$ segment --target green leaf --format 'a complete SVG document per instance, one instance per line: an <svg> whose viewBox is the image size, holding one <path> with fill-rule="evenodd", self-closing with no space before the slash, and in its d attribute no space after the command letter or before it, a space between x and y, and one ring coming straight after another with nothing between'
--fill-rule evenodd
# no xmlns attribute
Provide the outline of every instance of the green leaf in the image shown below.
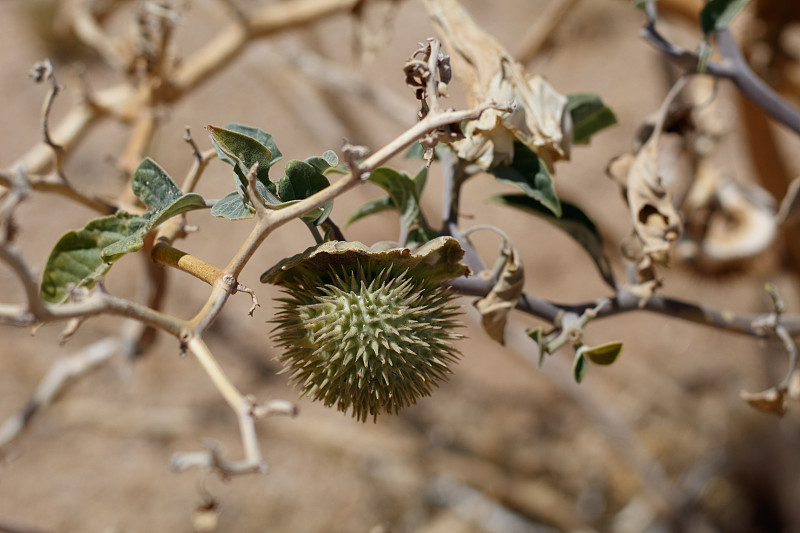
<svg viewBox="0 0 800 533"><path fill-rule="evenodd" d="M562 214L560 218L553 215L551 211L547 209L538 202L525 195L519 194L506 194L489 197L489 201L515 208L543 219L569 234L572 238L586 250L594 261L604 281L612 287L616 287L615 279L608 260L603 253L603 243L602 238L593 221L579 208L567 202L561 202Z"/></svg>
<svg viewBox="0 0 800 533"><path fill-rule="evenodd" d="M639 9L643 9L647 3L651 2L655 2L658 0L633 0L632 5L634 7Z"/></svg>
<svg viewBox="0 0 800 533"><path fill-rule="evenodd" d="M401 222L406 229L410 228L418 221L420 214L419 198L415 181L406 174L387 167L381 167L372 172L368 180L384 189L388 193L394 204L401 214Z"/></svg>
<svg viewBox="0 0 800 533"><path fill-rule="evenodd" d="M115 215L92 220L81 230L68 232L61 237L51 252L44 270L41 288L42 300L52 304L59 304L68 298L68 286L72 285L92 288L98 278L103 276L111 266L111 262L120 256L105 260L100 252L105 248L124 239L129 235L137 232L147 224L147 219L141 216L120 212Z"/></svg>
<svg viewBox="0 0 800 533"><path fill-rule="evenodd" d="M421 197L422 193L427 181L428 173L428 168L424 165L420 170L412 179L414 182L418 197Z"/></svg>
<svg viewBox="0 0 800 533"><path fill-rule="evenodd" d="M305 159L305 162L309 164L323 174L331 169L336 167L339 164L338 157L335 152L328 150L321 155L323 156L316 156Z"/></svg>
<svg viewBox="0 0 800 533"><path fill-rule="evenodd" d="M733 19L745 7L750 3L750 0L708 0L705 5L700 14L700 25L704 34L708 35L713 32L718 32L727 29Z"/></svg>
<svg viewBox="0 0 800 533"><path fill-rule="evenodd" d="M602 101L598 95L590 93L579 93L568 95L567 110L570 113L573 125L573 144L588 144L591 136L601 130L617 123L614 113Z"/></svg>
<svg viewBox="0 0 800 533"><path fill-rule="evenodd" d="M229 123L224 128L228 130L243 134L257 141L268 149L271 155L270 162L270 167L282 158L282 153L278 148L272 135L258 128L236 123ZM227 160L229 164L234 165L233 161Z"/></svg>
<svg viewBox="0 0 800 533"><path fill-rule="evenodd" d="M109 269L111 264L125 254L137 251L142 248L145 235L152 229L172 217L190 210L206 207L205 200L197 193L183 194L168 174L150 158L145 158L135 172L131 187L137 197L151 208L144 215L136 215L120 212L113 216L92 220L82 230L69 232L63 235L52 251L45 268L41 289L43 299L50 303L60 303L66 299L68 284L90 287Z"/></svg>
<svg viewBox="0 0 800 533"><path fill-rule="evenodd" d="M349 225L358 220L367 216L389 210L396 210L397 208L391 197L386 197L368 202L360 207L357 211L350 216L344 224L349 226Z"/></svg>
<svg viewBox="0 0 800 533"><path fill-rule="evenodd" d="M224 218L231 220L240 220L252 218L255 213L250 207L246 205L243 199L237 191L233 191L221 199L212 207L211 212L213 216Z"/></svg>
<svg viewBox="0 0 800 533"><path fill-rule="evenodd" d="M193 193L183 194L166 171L150 158L145 158L135 172L132 182L132 189L134 193L143 203L151 208L152 217L150 221L150 228L157 226L172 217L187 211L205 207L205 201L199 194Z"/></svg>
<svg viewBox="0 0 800 533"><path fill-rule="evenodd" d="M162 209L155 211L149 224L151 229L161 224L170 218L191 210L206 208L205 200L198 193L189 193L181 196Z"/></svg>
<svg viewBox="0 0 800 533"><path fill-rule="evenodd" d="M233 165L237 179L237 187L242 197L250 201L248 191L247 174L252 166L258 161L257 180L264 188L259 187L259 192L267 202L276 200L273 195L276 191L275 184L269 180L269 170L272 164L282 157L279 151L274 156L268 145L277 151L272 136L258 129L234 124L235 130L210 126L206 126L216 149L221 160Z"/></svg>
<svg viewBox="0 0 800 533"><path fill-rule="evenodd" d="M545 335L542 327L538 327L527 330L526 333L536 344L538 349L539 357L539 367L541 367L543 363L544 359L547 354L546 349L544 345L544 341Z"/></svg>
<svg viewBox="0 0 800 533"><path fill-rule="evenodd" d="M587 372L588 368L588 363L586 359L582 354L578 353L575 358L573 364L573 370L574 378L577 383L581 383L585 376Z"/></svg>
<svg viewBox="0 0 800 533"><path fill-rule="evenodd" d="M286 174L279 182L278 193L282 203L304 199L329 186L329 181L315 165L306 161L292 160L287 163L285 169ZM322 223L331 212L333 203L330 201L322 206L322 214L312 218L312 214L307 214L302 217L316 224ZM327 164L322 158L314 158L317 165L322 161Z"/></svg>
<svg viewBox="0 0 800 533"><path fill-rule="evenodd" d="M165 170L149 157L144 159L135 172L132 182L132 189L135 195L146 205L156 210L163 209L182 196L182 192Z"/></svg>
<svg viewBox="0 0 800 533"><path fill-rule="evenodd" d="M623 347L623 343L617 341L594 347L581 347L579 350L580 353L594 363L600 365L611 365L618 357L622 351Z"/></svg>
<svg viewBox="0 0 800 533"><path fill-rule="evenodd" d="M512 184L520 188L529 196L539 202L556 216L561 216L561 206L548 171L545 164L535 153L520 142L514 142L514 159L510 165L501 165L488 169L499 181Z"/></svg>

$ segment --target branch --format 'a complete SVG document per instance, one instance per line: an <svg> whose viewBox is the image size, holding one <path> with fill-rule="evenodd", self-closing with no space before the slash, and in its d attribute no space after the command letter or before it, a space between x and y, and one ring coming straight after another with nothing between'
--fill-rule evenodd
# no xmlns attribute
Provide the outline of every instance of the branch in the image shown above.
<svg viewBox="0 0 800 533"><path fill-rule="evenodd" d="M242 247L224 270L236 278L258 247L271 232L289 221L295 219L335 198L359 184L364 182L364 177L415 142L421 137L440 128L463 121L477 119L487 109L497 109L508 110L507 106L500 105L494 102L486 102L473 109L458 111L444 111L440 113L431 113L392 141L361 162L355 171L348 174L324 189L293 205L276 211L271 211L261 218Z"/></svg>
<svg viewBox="0 0 800 533"><path fill-rule="evenodd" d="M105 362L121 348L119 340L113 337L107 337L85 347L80 351L71 355L57 359L52 365L27 404L21 411L10 416L0 427L0 449L14 439L40 409L53 402L69 382L82 376Z"/></svg>
<svg viewBox="0 0 800 533"><path fill-rule="evenodd" d="M245 456L241 461L228 461L223 459L218 444L207 443L207 452L180 453L174 454L171 461L174 468L184 470L192 467L211 468L225 476L252 473L265 473L267 468L262 459L255 427L255 418L277 414L295 416L298 412L293 405L283 401L269 402L260 406L255 404L253 398L242 395L229 379L205 343L196 335L188 339L186 347L195 356L229 405L237 414Z"/></svg>
<svg viewBox="0 0 800 533"><path fill-rule="evenodd" d="M597 308L604 300L609 302L597 312L596 319L604 318L632 312L645 311L699 324L718 329L762 339L768 338L771 334L762 324L769 313L755 313L723 311L699 304L654 294L642 308L640 304L640 298L629 292L623 290L612 296L581 304L562 304L550 302L527 294L521 296L516 306L518 310L556 325L560 315L568 312L580 315L588 310ZM495 281L473 277L454 280L448 284L459 294L482 297L489 293ZM789 336L794 337L800 336L800 314L781 315L781 325Z"/></svg>
<svg viewBox="0 0 800 533"><path fill-rule="evenodd" d="M248 41L268 36L278 32L302 26L337 13L347 13L361 0L292 0L288 2L271 4L247 16L245 25L240 19L222 30L204 47L190 57L185 59L180 66L176 68L169 82L173 93L172 100L192 89L226 66L236 56L241 52Z"/></svg>
<svg viewBox="0 0 800 533"><path fill-rule="evenodd" d="M741 93L770 116L796 133L800 135L800 112L790 105L755 74L744 59L730 31L726 29L716 34L719 49L724 61L720 63L708 61L704 71L713 76L730 80L738 88ZM648 23L641 31L642 36L653 46L674 62L688 71L698 71L699 55L687 51L671 43L656 30L657 17L654 3L648 3Z"/></svg>

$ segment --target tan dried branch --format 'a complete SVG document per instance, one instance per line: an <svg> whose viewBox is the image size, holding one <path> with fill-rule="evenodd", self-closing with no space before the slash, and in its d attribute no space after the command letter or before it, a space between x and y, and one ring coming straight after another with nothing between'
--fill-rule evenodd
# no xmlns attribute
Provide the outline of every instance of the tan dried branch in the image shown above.
<svg viewBox="0 0 800 533"><path fill-rule="evenodd" d="M527 33L522 39L517 52L516 57L521 63L526 64L535 58L554 34L569 13L577 4L580 0L550 0L546 7L536 16L535 21L530 27Z"/></svg>
<svg viewBox="0 0 800 533"><path fill-rule="evenodd" d="M110 65L119 71L125 72L130 65L131 59L122 43L117 42L104 31L93 10L97 2L90 0L80 0L71 4L71 9L65 10L66 15L72 19L67 21L72 27L76 35L82 42L95 51Z"/></svg>
<svg viewBox="0 0 800 533"><path fill-rule="evenodd" d="M180 470L199 467L214 470L224 476L252 473L264 473L268 470L262 459L255 427L256 418L273 414L296 415L297 411L295 407L287 402L269 402L262 406L257 405L252 397L242 395L229 379L207 346L200 337L192 336L186 340L186 347L200 363L228 404L237 414L245 458L236 462L224 460L218 446L214 444L207 444L207 451L203 452L182 453L174 454L171 461L174 468Z"/></svg>
<svg viewBox="0 0 800 533"><path fill-rule="evenodd" d="M194 55L186 59L174 72L169 81L174 99L190 90L210 77L225 66L237 55L241 52L248 41L258 38L262 38L286 30L303 26L334 14L350 12L359 0L291 0L291 1L268 5L255 12L248 15L246 25L239 21L234 22L222 30Z"/></svg>
<svg viewBox="0 0 800 533"><path fill-rule="evenodd" d="M120 350L119 338L113 337L106 337L85 347L81 350L68 356L61 357L53 363L44 378L40 382L31 398L23 409L17 413L11 415L0 427L0 448L4 447L14 439L24 428L33 416L43 408L52 403L71 381L75 380L101 365Z"/></svg>

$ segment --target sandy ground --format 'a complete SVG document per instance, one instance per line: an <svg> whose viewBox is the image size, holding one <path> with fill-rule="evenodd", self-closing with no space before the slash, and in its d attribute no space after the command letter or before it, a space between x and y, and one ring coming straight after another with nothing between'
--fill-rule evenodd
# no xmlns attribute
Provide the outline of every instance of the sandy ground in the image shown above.
<svg viewBox="0 0 800 533"><path fill-rule="evenodd" d="M459 343L464 356L450 381L401 415L365 424L302 399L298 419L269 419L257 425L269 474L221 481L217 477L169 470L172 453L201 449L204 439L214 439L234 458L242 453L235 419L194 359L180 357L176 340L162 336L147 354L133 362L116 360L83 378L33 420L0 461L0 530L56 532L192 532L194 510L210 496L219 503L219 532L508 532L561 530L641 532L667 499L678 505L662 523L676 531L797 531L800 427L797 406L781 421L754 412L737 398L740 390L766 389L783 372L786 357L776 348L660 316L635 313L597 323L587 331L592 342L625 341L624 356L611 368L593 368L581 386L572 383L569 353L559 353L539 369L525 360L525 343L498 346L480 330L468 299L469 340ZM656 108L665 92L662 64L636 34L643 16L622 0L596 0L579 3L556 34L553 45L530 66L563 93L590 91L600 94L617 115L620 124L573 151L573 160L557 165L558 194L583 207L602 229L617 273L623 273L615 246L630 230L617 187L603 175L608 159L626 150L641 119ZM172 109L153 146L152 156L177 177L190 165L190 154L180 137L188 124L203 148L211 145L200 133L204 124L250 123L273 133L286 158L304 158L341 145L342 137L377 148L412 122L400 123L351 94L304 100L302 78L275 58L281 38L253 44L243 56ZM250 319L246 296L234 298L210 332L208 342L239 388L261 399L296 399L297 394L280 375L268 335L273 289L258 285L258 275L280 258L312 244L306 228L290 224L274 234L243 274L244 283L255 287L264 306ZM483 199L504 189L487 176L469 183L463 209L476 222L503 226L522 252L530 294L563 302L584 302L607 293L581 249L547 225L485 203ZM52 52L30 28L30 0L8 0L0 5L0 32L8 44L0 56L0 164L6 166L36 141L43 90L26 78L29 66ZM105 318L88 321L65 347L57 345L58 325L45 327L32 337L29 331L4 328L0 336L0 420L21 409L53 361L118 330L120 320ZM733 310L767 310L764 281L776 282L794 311L798 310L796 277L782 273L713 277L677 269L667 273L666 294ZM412 102L402 80L401 63L432 31L419 3L402 2L389 33L378 35L376 57L355 67L378 86ZM40 269L61 232L84 225L90 211L51 195L36 194L19 209L20 243L29 263ZM68 174L85 187L111 194L121 187L109 158L121 151L126 131L116 124L100 124L69 161ZM512 53L545 2L541 0L465 1L472 12ZM223 265L250 230L249 222L230 223L191 213L201 232L180 243L182 249ZM322 51L332 59L352 67L352 23L344 16L287 36ZM177 38L186 53L203 43L223 15L215 3L192 2ZM170 272L166 311L186 318L204 302L208 288L187 276ZM112 272L107 283L110 291L136 298L142 257L126 257ZM371 242L394 235L396 219L387 215L353 225L347 238ZM206 174L199 192L212 199L231 190L227 169L217 163ZM381 191L364 187L338 202L333 215L340 220ZM119 81L99 61L80 56L95 87ZM750 165L733 135L726 144L733 172L746 179ZM0 300L13 303L22 297L9 270L0 270ZM432 173L423 208L435 214L439 208L438 174ZM309 102L327 102L326 127L310 127ZM77 95L76 84L71 82L54 109L55 122ZM478 239L480 249L491 256L498 244L489 237ZM518 332L538 322L519 315L512 328ZM74 57L53 57L60 74Z"/></svg>

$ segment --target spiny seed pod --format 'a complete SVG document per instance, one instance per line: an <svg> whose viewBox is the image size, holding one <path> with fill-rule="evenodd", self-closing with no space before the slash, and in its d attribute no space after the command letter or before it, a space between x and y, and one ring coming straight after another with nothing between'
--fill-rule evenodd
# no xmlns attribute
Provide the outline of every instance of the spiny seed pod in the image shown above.
<svg viewBox="0 0 800 533"><path fill-rule="evenodd" d="M291 381L302 388L302 394L345 412L350 408L354 417L363 422L383 411L391 413L416 402L417 398L430 395L433 386L447 379L448 365L461 355L450 343L462 337L453 330L461 325L456 318L460 311L453 301L454 295L442 282L470 273L460 262L464 252L454 238L442 237L429 242L412 254L408 249L377 250L356 242L326 242L280 263L262 275L261 281L282 286L286 295L275 320L274 339L283 352L277 358L284 366L283 372L291 372Z"/></svg>

